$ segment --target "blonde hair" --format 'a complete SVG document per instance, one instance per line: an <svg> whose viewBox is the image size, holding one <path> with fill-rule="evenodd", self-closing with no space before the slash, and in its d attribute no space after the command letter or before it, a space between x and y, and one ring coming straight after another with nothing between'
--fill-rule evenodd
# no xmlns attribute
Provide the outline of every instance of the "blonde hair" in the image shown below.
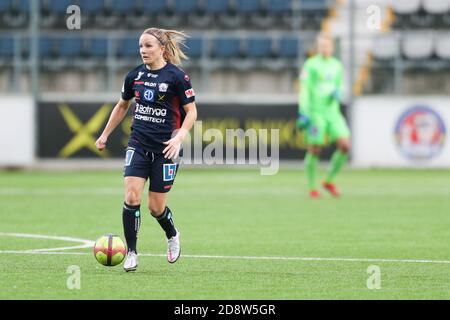
<svg viewBox="0 0 450 320"><path fill-rule="evenodd" d="M153 36L157 39L161 46L165 46L165 50L163 56L164 59L169 62L176 65L181 65L181 59L188 59L187 55L182 51L181 46L186 47L185 40L188 36L183 32L174 30L170 30L154 28L149 28L144 30L143 34L149 34Z"/></svg>

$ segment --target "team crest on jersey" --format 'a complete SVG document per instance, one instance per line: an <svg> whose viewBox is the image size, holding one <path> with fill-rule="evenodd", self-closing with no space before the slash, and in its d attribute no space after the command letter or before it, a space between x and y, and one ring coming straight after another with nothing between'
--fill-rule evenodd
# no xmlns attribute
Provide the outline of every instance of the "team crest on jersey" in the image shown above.
<svg viewBox="0 0 450 320"><path fill-rule="evenodd" d="M191 97L195 96L195 93L193 89L192 88L187 90L186 89L185 94L187 98L191 98Z"/></svg>
<svg viewBox="0 0 450 320"><path fill-rule="evenodd" d="M184 78L185 81L189 81L190 79L188 75L186 74L185 73Z"/></svg>
<svg viewBox="0 0 450 320"><path fill-rule="evenodd" d="M144 100L148 102L153 102L154 100L154 90L150 89L148 89L144 91Z"/></svg>
<svg viewBox="0 0 450 320"><path fill-rule="evenodd" d="M163 180L166 181L170 181L174 180L176 172L176 164L163 164Z"/></svg>
<svg viewBox="0 0 450 320"><path fill-rule="evenodd" d="M168 84L166 83L160 83L159 86L159 91L162 92L167 92L168 86Z"/></svg>

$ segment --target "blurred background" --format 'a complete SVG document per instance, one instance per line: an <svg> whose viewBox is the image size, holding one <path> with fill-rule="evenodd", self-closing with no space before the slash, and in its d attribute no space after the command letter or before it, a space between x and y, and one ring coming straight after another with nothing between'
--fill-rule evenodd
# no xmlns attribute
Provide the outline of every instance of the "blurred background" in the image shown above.
<svg viewBox="0 0 450 320"><path fill-rule="evenodd" d="M295 128L299 85L298 78L300 67L308 56L314 53L314 39L320 31L332 32L336 40L336 56L341 59L345 69L345 89L342 107L353 133L352 165L364 167L450 167L450 151L446 136L450 119L450 0L145 0L0 0L0 142L1 146L0 167L41 167L47 164L64 166L107 165L99 158L122 159L131 119L127 118L115 132L105 153L99 154L94 147L94 142L102 130L117 99L126 73L141 63L138 51L138 39L143 30L149 27L183 30L189 35L186 51L190 59L181 66L189 73L196 92L199 117L204 126L195 130L238 128L280 128L280 160L300 160L305 148L303 134ZM324 152L323 159L328 159L331 149Z"/></svg>
<svg viewBox="0 0 450 320"><path fill-rule="evenodd" d="M450 295L449 261L450 155L450 0L22 0L0 0L0 255L6 256L0 263L0 298L5 299L276 299L448 299ZM93 259L89 242L106 233L122 234L123 180L121 174L131 122L131 112L109 137L106 151L99 153L94 145L120 95L125 74L140 64L138 37L148 27L184 30L189 36L186 52L191 58L183 63L195 90L199 121L193 126L190 142L201 141L205 151L213 139L205 131L213 128L228 142L225 130L241 128L234 151L244 151L249 159L250 130L279 129L280 170L274 175L263 175L253 164L225 166L219 164L206 166L201 152L191 153L195 165L182 165L168 203L182 232L184 257L175 265L166 264L164 235L142 202L142 227L139 238L140 272L120 282L120 290L105 290L105 285L124 279L122 267L104 269ZM320 31L330 32L336 40L336 56L344 63L345 83L341 107L353 132L350 165L338 175L337 184L343 195L338 201L324 191L321 200L309 200L306 174L303 169L306 137L296 128L300 67L313 52L315 39ZM82 269L81 291L68 288L68 266ZM317 180L324 178L333 145L323 150Z"/></svg>

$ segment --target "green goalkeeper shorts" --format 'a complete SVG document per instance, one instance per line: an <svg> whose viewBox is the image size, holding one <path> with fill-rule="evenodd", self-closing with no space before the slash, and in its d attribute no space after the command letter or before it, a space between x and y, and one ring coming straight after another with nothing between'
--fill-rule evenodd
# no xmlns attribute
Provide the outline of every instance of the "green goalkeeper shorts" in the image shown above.
<svg viewBox="0 0 450 320"><path fill-rule="evenodd" d="M328 143L332 143L341 138L348 138L350 135L350 131L347 124L345 119L341 113L334 113L329 115L315 114L310 116L310 124L307 131L306 136L306 140L308 145L325 145Z"/></svg>

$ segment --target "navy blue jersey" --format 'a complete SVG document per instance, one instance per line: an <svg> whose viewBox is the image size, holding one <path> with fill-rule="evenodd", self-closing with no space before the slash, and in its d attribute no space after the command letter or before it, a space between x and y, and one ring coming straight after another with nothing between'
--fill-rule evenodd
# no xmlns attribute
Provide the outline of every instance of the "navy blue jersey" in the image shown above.
<svg viewBox="0 0 450 320"><path fill-rule="evenodd" d="M125 79L122 90L122 100L128 100L135 98L136 105L133 114L130 139L130 145L137 143L149 151L161 154L166 145L162 144L171 138L173 131L181 127L186 114L183 106L195 101L195 94L188 75L182 70L171 63L167 63L164 67L158 70L149 70L144 63L128 73Z"/></svg>

